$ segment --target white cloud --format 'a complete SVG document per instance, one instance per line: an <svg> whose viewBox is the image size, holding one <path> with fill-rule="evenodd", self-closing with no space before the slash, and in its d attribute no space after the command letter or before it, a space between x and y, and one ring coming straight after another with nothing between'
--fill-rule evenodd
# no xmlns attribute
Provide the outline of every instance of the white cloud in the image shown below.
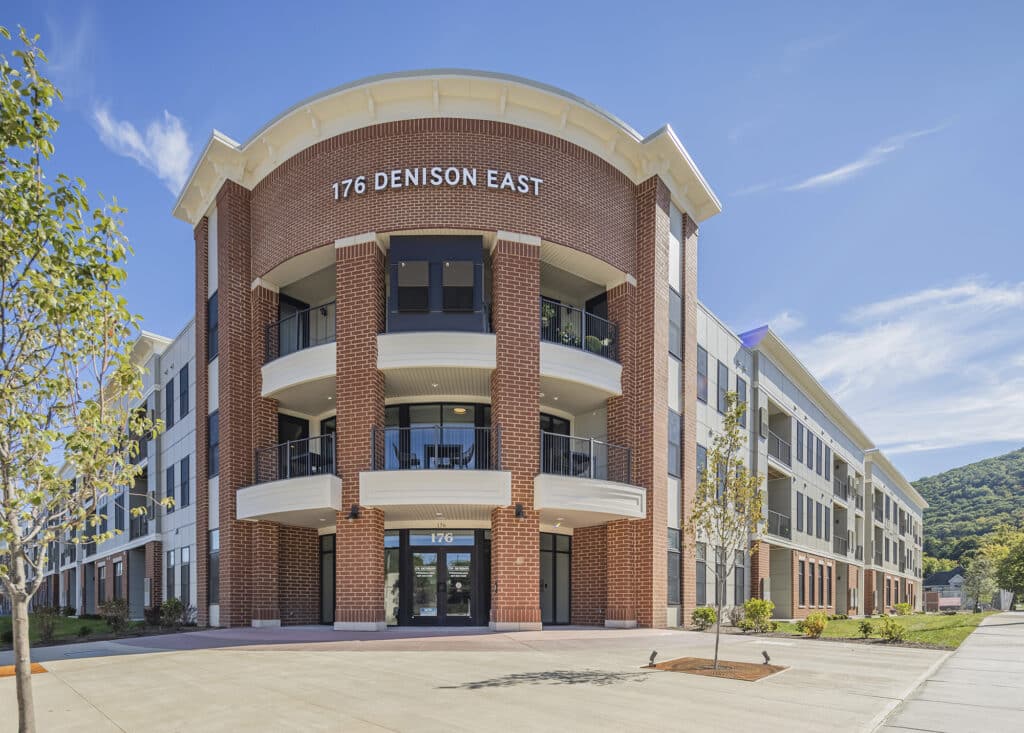
<svg viewBox="0 0 1024 733"><path fill-rule="evenodd" d="M856 160L824 173L812 176L785 188L786 191L796 191L816 188L833 185L846 181L868 169L881 164L892 154L902 149L910 140L932 134L943 129L945 125L916 131L892 137L873 147Z"/></svg>
<svg viewBox="0 0 1024 733"><path fill-rule="evenodd" d="M875 441L892 454L942 449L998 441L1024 441L1024 282L995 284L975 279L944 288L929 288L897 298L867 304L849 312L842 328L793 346L815 374Z"/></svg>
<svg viewBox="0 0 1024 733"><path fill-rule="evenodd" d="M781 336L787 335L799 330L805 325L804 318L787 310L779 313L769 319L768 324L775 333Z"/></svg>
<svg viewBox="0 0 1024 733"><path fill-rule="evenodd" d="M163 112L163 118L150 122L143 135L131 122L116 120L105 106L96 106L93 115L101 141L115 153L131 158L154 173L175 195L181 190L188 176L193 156L193 150L181 120L167 111Z"/></svg>

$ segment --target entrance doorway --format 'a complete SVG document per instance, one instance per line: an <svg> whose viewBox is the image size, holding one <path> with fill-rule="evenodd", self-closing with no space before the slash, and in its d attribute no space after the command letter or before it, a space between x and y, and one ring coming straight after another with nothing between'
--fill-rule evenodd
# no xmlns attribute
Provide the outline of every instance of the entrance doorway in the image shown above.
<svg viewBox="0 0 1024 733"><path fill-rule="evenodd" d="M558 534L540 533L540 589L541 619L543 624L569 624L571 615L570 600L571 536Z"/></svg>
<svg viewBox="0 0 1024 733"><path fill-rule="evenodd" d="M320 624L333 624L335 617L335 583L336 579L335 548L336 534L319 535L320 585Z"/></svg>
<svg viewBox="0 0 1024 733"><path fill-rule="evenodd" d="M473 579L473 553L469 550L444 550L429 551L414 550L411 554L412 590L410 621L415 624L434 625L463 625L472 623Z"/></svg>

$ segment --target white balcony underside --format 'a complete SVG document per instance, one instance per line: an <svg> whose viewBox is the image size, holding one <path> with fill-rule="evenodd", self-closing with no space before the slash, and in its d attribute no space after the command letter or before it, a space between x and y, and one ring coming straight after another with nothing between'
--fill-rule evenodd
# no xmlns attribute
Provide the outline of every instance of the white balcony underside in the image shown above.
<svg viewBox="0 0 1024 733"><path fill-rule="evenodd" d="M314 528L334 525L335 513L342 510L342 483L340 478L333 474L322 474L314 476L287 479L250 486L237 491L236 515L239 520L265 520L290 525Z"/></svg>
<svg viewBox="0 0 1024 733"><path fill-rule="evenodd" d="M601 406L610 397L621 395L621 364L584 350L543 341L540 344L540 369L541 389L547 401L558 396L558 407L576 413Z"/></svg>
<svg viewBox="0 0 1024 733"><path fill-rule="evenodd" d="M319 414L330 407L328 397L334 397L336 366L336 345L332 342L297 351L273 360L262 366L262 397L277 399L280 407L310 414Z"/></svg>
<svg viewBox="0 0 1024 733"><path fill-rule="evenodd" d="M540 511L542 523L558 524L570 528L590 526L620 519L638 519L646 516L646 490L641 487L605 480L547 474L540 474L534 480L534 507Z"/></svg>
<svg viewBox="0 0 1024 733"><path fill-rule="evenodd" d="M452 520L489 521L491 509L511 504L511 473L506 471L464 470L439 470L369 471L360 473L360 505L383 508L388 522Z"/></svg>

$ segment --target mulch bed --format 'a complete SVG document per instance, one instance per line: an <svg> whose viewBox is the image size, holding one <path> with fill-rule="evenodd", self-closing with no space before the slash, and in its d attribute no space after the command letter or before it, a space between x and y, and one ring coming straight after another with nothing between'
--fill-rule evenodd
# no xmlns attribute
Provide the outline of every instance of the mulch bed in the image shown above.
<svg viewBox="0 0 1024 733"><path fill-rule="evenodd" d="M714 661L710 659L685 657L658 663L653 668L665 671L677 672L754 682L788 668L784 666L719 660L718 670L714 670Z"/></svg>
<svg viewBox="0 0 1024 733"><path fill-rule="evenodd" d="M6 666L0 666L0 678L11 677L15 676L15 665L8 665ZM46 673L47 671L40 663L31 663L31 674L37 674Z"/></svg>

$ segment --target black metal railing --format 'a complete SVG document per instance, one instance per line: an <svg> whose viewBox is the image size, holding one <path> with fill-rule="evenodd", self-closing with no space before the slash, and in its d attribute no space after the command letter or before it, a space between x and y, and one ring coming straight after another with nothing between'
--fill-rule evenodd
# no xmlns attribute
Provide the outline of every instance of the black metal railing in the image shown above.
<svg viewBox="0 0 1024 733"><path fill-rule="evenodd" d="M265 331L265 363L286 355L305 349L335 341L336 327L336 313L335 302L331 301L299 311L267 325Z"/></svg>
<svg viewBox="0 0 1024 733"><path fill-rule="evenodd" d="M149 534L149 518L147 514L139 514L141 515L130 517L129 532L131 541L145 536Z"/></svg>
<svg viewBox="0 0 1024 733"><path fill-rule="evenodd" d="M847 538L837 536L833 536L833 550L835 554L844 556L848 554L849 550L849 542Z"/></svg>
<svg viewBox="0 0 1024 733"><path fill-rule="evenodd" d="M562 304L546 298L541 298L540 310L541 328L541 340L587 351L613 360L618 361L617 326L608 320L579 308Z"/></svg>
<svg viewBox="0 0 1024 733"><path fill-rule="evenodd" d="M768 454L787 465L791 465L791 447L790 443L784 440L780 436L769 430L768 437Z"/></svg>
<svg viewBox="0 0 1024 733"><path fill-rule="evenodd" d="M325 474L335 473L335 432L313 437L289 441L257 450L255 456L255 482L258 483Z"/></svg>
<svg viewBox="0 0 1024 733"><path fill-rule="evenodd" d="M501 470L501 450L500 427L475 427L471 425L457 425L373 428L371 444L373 470Z"/></svg>
<svg viewBox="0 0 1024 733"><path fill-rule="evenodd" d="M849 497L849 484L837 478L833 479L833 487L834 495L844 501L848 501Z"/></svg>
<svg viewBox="0 0 1024 733"><path fill-rule="evenodd" d="M767 511L767 525L768 533L777 536L789 539L791 538L791 517L771 510Z"/></svg>
<svg viewBox="0 0 1024 733"><path fill-rule="evenodd" d="M590 438L571 436L541 431L541 473L604 480L630 484L632 479L631 470L632 452L629 448Z"/></svg>

